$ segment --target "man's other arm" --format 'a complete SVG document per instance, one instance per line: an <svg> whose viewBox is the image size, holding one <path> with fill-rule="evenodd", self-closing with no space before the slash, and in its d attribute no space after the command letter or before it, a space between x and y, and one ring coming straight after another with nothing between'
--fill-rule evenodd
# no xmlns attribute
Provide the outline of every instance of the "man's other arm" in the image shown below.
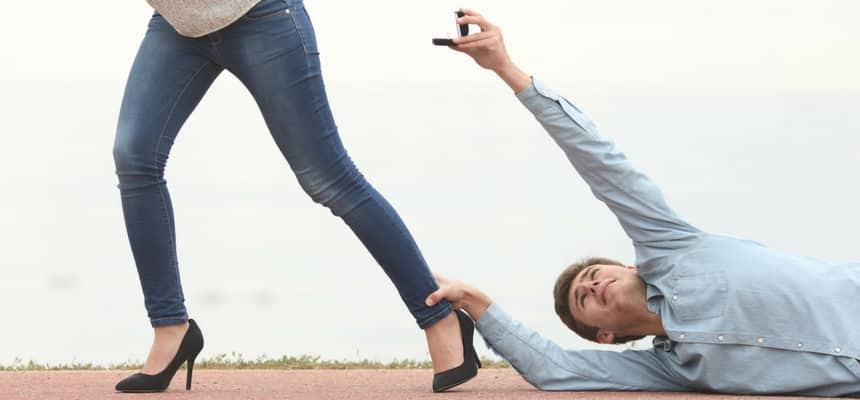
<svg viewBox="0 0 860 400"><path fill-rule="evenodd" d="M512 319L484 293L474 287L436 275L441 288L428 297L427 304L432 306L445 297L456 309L464 309L477 323L477 327L488 346L507 361L528 382L540 390L557 391L589 391L604 390L627 391L683 391L690 390L673 380L665 358L659 357L655 349L636 351L629 350L621 352L592 350L578 351L565 350L552 341Z"/></svg>

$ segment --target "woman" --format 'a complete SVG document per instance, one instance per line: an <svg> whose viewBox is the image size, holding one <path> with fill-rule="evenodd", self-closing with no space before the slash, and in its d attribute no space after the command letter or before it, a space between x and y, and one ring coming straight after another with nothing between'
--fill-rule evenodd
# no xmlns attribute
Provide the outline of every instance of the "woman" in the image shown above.
<svg viewBox="0 0 860 400"><path fill-rule="evenodd" d="M275 141L306 192L317 202L327 207L353 230L396 286L402 298L426 336L434 370L433 391L442 391L462 383L477 374L478 361L471 344L473 325L467 317L453 312L451 306L444 302L429 308L423 300L438 288L418 248L396 211L376 192L356 169L343 147L326 99L314 31L301 0L148 0L156 11L131 69L121 108L114 150L114 154L125 221L154 335L154 342L142 371L117 383L116 390L129 392L164 391L181 364L187 361L186 389L190 389L193 364L204 343L198 324L188 319L179 277L172 208L163 174L168 153L180 128L218 74L225 70L235 75L252 94Z"/></svg>

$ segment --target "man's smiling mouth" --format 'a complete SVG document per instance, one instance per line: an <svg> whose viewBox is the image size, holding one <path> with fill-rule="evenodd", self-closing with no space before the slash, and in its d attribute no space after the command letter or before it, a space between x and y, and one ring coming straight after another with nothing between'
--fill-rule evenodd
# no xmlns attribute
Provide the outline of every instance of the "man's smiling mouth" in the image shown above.
<svg viewBox="0 0 860 400"><path fill-rule="evenodd" d="M606 280L598 286L596 293L603 305L607 305L606 298L606 290L608 286L616 282L618 280Z"/></svg>

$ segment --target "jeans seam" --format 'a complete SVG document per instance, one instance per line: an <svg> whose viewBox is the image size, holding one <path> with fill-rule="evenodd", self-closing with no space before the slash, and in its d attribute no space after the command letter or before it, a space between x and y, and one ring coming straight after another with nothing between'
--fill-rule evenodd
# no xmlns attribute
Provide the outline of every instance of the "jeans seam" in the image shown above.
<svg viewBox="0 0 860 400"><path fill-rule="evenodd" d="M182 315L174 317L154 318L150 318L150 325L154 327L164 326L177 325L188 322L189 318L187 313L182 314Z"/></svg>
<svg viewBox="0 0 860 400"><path fill-rule="evenodd" d="M161 200L161 204L162 212L167 218L167 222L170 233L170 239L169 237L172 259L172 263L175 270L176 268L176 283L179 288L181 294L181 283L178 277L178 256L176 248L177 244L176 245L175 234L173 224L174 222L171 220L170 215L167 211L166 202L163 190L160 184L159 188L159 192Z"/></svg>
<svg viewBox="0 0 860 400"><path fill-rule="evenodd" d="M450 304L440 303L444 305L441 310L423 319L419 324L423 330L431 326L440 320L449 313L453 312L453 308ZM439 316L442 315L442 317Z"/></svg>
<svg viewBox="0 0 860 400"><path fill-rule="evenodd" d="M211 62L207 61L192 75L188 81L178 94L168 114L162 127L158 138L156 142L155 155L153 164L153 168L157 170L158 157L158 153L163 136L167 126L182 96L193 81Z"/></svg>
<svg viewBox="0 0 860 400"><path fill-rule="evenodd" d="M154 322L155 321L159 321L175 319L185 319L187 318L187 314L184 314L180 316L169 317L155 318L151 318L150 320Z"/></svg>
<svg viewBox="0 0 860 400"><path fill-rule="evenodd" d="M156 143L154 158L153 169L158 169L159 150L166 128L170 121L182 97L190 85L196 78L211 62L207 61L191 76L177 96L166 118ZM166 200L164 196L162 185L159 185L159 193L161 200L161 204L162 212L167 218L168 227L170 232L170 241L174 268L176 268L176 284L181 294L182 290L178 272L178 257L176 247L176 235L172 220L167 210Z"/></svg>
<svg viewBox="0 0 860 400"><path fill-rule="evenodd" d="M306 40L302 31L299 27L293 12L290 12L289 15L292 22L293 27L295 28L301 42L305 58L306 66L309 70L311 66L309 58L309 54L306 43Z"/></svg>
<svg viewBox="0 0 860 400"><path fill-rule="evenodd" d="M402 218L389 202L392 212L382 212L388 220L388 223L395 227L399 234L405 237L410 237L409 244L409 249L421 265L429 271L430 268L423 256L417 243L414 237L412 237ZM419 326L423 329L438 321L434 321L439 315L453 310L450 304L446 304L442 309L429 316L422 318L421 321L417 321ZM381 193L376 190L370 183L365 180L364 185L360 188L367 193L371 189L376 192L376 196L371 194L366 201L373 201L380 202L383 197ZM399 218L400 224L396 223ZM428 321L433 322L428 324Z"/></svg>

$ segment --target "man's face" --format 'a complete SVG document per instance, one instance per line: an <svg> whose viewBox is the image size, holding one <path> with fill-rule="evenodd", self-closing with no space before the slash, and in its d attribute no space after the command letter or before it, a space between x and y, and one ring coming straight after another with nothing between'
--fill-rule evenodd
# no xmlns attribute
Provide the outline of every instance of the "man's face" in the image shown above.
<svg viewBox="0 0 860 400"><path fill-rule="evenodd" d="M598 264L586 267L573 279L568 296L568 301L570 305L570 311L574 318L588 325L614 332L617 336L633 327L631 323L636 318L630 318L642 310L645 300L645 284L638 276L634 267Z"/></svg>

